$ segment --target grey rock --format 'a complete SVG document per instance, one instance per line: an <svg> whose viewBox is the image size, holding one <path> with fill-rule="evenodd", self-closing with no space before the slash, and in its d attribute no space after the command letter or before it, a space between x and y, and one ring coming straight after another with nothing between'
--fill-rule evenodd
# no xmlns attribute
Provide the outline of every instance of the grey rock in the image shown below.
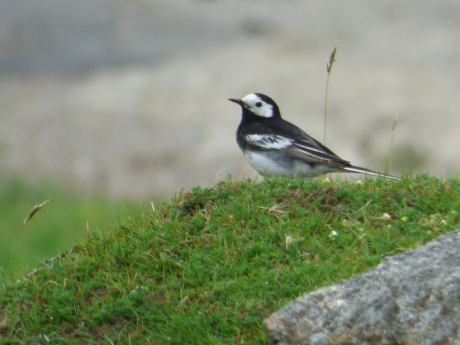
<svg viewBox="0 0 460 345"><path fill-rule="evenodd" d="M303 344L320 345L383 344L394 345L399 344L416 345L449 344L456 345L460 344L460 230L443 236L415 250L387 258L381 264L367 272L339 284L306 294L271 315L265 322L272 344L286 345Z"/></svg>

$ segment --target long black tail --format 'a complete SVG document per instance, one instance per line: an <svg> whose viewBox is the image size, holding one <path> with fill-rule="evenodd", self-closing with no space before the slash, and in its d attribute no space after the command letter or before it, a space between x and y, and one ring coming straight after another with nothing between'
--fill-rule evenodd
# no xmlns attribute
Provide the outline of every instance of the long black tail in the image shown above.
<svg viewBox="0 0 460 345"><path fill-rule="evenodd" d="M375 176L383 177L392 180L396 181L400 181L400 178L382 173L381 173L364 168L355 166L347 166L342 168L344 169L342 170L355 173L360 173Z"/></svg>

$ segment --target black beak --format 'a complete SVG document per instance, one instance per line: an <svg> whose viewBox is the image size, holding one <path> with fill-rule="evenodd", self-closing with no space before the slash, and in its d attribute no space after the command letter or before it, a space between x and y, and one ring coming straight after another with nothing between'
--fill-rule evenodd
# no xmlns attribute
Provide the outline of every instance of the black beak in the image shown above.
<svg viewBox="0 0 460 345"><path fill-rule="evenodd" d="M228 100L235 103L240 105L241 106L245 105L244 104L244 103L241 99L229 98Z"/></svg>

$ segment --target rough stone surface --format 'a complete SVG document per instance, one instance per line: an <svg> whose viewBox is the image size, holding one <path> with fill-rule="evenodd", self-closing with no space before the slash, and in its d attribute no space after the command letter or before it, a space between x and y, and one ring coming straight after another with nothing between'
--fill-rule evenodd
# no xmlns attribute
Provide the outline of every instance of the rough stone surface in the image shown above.
<svg viewBox="0 0 460 345"><path fill-rule="evenodd" d="M325 288L302 296L278 311L265 321L272 344L286 345L303 344L319 345L352 344L397 344L418 345L445 344L460 345L460 230L443 236L415 250L387 258L381 264L367 272L337 285Z"/></svg>

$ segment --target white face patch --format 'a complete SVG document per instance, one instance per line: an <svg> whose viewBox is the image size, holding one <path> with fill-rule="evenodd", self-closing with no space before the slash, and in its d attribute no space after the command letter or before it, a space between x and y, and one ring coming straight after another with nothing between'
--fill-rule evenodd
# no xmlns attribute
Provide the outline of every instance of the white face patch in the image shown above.
<svg viewBox="0 0 460 345"><path fill-rule="evenodd" d="M247 95L242 98L242 100L244 103L244 107L249 110L256 115L259 116L268 118L273 116L274 112L273 105L269 104L264 101L258 96L256 94L252 93Z"/></svg>
<svg viewBox="0 0 460 345"><path fill-rule="evenodd" d="M259 134L250 134L245 136L245 140L250 144L257 146L264 149L283 149L288 147L292 145L293 140L279 135Z"/></svg>

